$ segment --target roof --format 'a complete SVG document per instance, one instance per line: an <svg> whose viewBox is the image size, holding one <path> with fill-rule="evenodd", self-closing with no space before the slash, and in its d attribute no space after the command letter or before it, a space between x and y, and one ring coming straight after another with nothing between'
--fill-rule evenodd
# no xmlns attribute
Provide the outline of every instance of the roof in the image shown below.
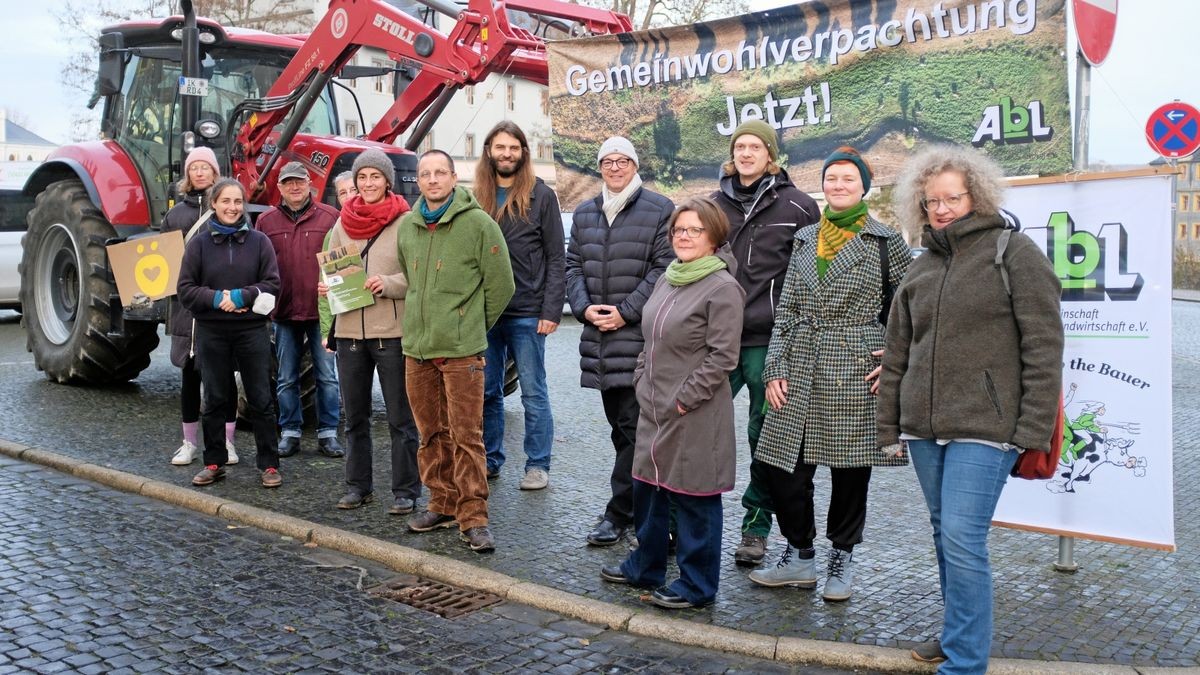
<svg viewBox="0 0 1200 675"><path fill-rule="evenodd" d="M4 142L8 144L19 145L41 145L55 147L59 145L39 136L9 119L4 119Z"/></svg>

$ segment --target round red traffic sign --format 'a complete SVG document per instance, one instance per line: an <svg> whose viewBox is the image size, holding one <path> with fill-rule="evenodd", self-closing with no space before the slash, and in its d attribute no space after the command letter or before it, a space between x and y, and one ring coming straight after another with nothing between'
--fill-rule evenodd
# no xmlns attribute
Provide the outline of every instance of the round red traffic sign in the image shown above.
<svg viewBox="0 0 1200 675"><path fill-rule="evenodd" d="M1072 0L1072 6L1079 47L1086 60L1094 66L1099 66L1106 58L1112 46L1116 25L1118 0Z"/></svg>
<svg viewBox="0 0 1200 675"><path fill-rule="evenodd" d="M1188 156L1200 149L1200 111L1188 104L1180 102L1174 102L1159 107L1150 116L1146 126L1146 137L1149 144L1158 154L1168 158L1176 158Z"/></svg>

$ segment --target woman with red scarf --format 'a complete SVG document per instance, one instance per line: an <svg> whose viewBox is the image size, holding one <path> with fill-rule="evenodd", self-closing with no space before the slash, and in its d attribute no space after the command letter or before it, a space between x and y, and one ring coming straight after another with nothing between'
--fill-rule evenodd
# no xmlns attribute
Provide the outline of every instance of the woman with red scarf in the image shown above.
<svg viewBox="0 0 1200 675"><path fill-rule="evenodd" d="M328 349L335 350L348 445L346 467L347 492L336 505L341 509L355 509L373 500L373 452L370 434L373 376L377 370L385 403L391 443L392 497L389 514L402 515L412 512L421 490L416 456L419 439L405 389L405 358L401 348L404 299L408 285L397 258L396 232L401 215L410 210L406 200L393 192L395 172L389 157L379 149L368 149L353 162L352 173L358 193L343 202L341 216L325 240L326 252L353 243L363 259L367 278L364 287L376 297L372 305L331 316L325 298L327 287L319 283L322 334Z"/></svg>

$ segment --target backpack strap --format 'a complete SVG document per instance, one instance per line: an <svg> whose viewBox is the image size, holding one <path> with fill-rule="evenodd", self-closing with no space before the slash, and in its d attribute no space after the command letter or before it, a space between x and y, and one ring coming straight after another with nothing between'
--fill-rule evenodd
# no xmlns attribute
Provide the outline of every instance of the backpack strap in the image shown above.
<svg viewBox="0 0 1200 675"><path fill-rule="evenodd" d="M1011 298L1012 292L1008 273L1003 259L1012 233L1012 230L1006 228L1001 230L1000 234L997 240L997 247L994 265L999 269L1007 295Z"/></svg>
<svg viewBox="0 0 1200 675"><path fill-rule="evenodd" d="M889 315L894 293L894 289L890 286L890 262L887 247L888 241L886 237L875 237L878 245L879 252L881 279L881 309L878 319L880 324L886 326L888 315Z"/></svg>

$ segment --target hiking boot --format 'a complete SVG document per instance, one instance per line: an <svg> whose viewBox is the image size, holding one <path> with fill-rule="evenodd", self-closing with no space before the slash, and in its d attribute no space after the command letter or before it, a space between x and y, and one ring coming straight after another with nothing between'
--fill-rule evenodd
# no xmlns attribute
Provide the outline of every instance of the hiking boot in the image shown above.
<svg viewBox="0 0 1200 675"><path fill-rule="evenodd" d="M317 452L324 456L332 458L342 458L345 454L344 450L335 437L318 438L318 443Z"/></svg>
<svg viewBox="0 0 1200 675"><path fill-rule="evenodd" d="M913 659L920 662L927 663L939 663L944 661L948 658L941 647L939 640L934 640L915 646L910 652Z"/></svg>
<svg viewBox="0 0 1200 675"><path fill-rule="evenodd" d="M225 478L225 468L221 466L215 465L208 465L194 476L191 483L196 486L205 486L213 484L216 481Z"/></svg>
<svg viewBox="0 0 1200 675"><path fill-rule="evenodd" d="M527 470L519 485L519 490L542 490L548 486L548 473L545 469L535 467Z"/></svg>
<svg viewBox="0 0 1200 675"><path fill-rule="evenodd" d="M407 526L410 531L417 532L427 532L435 529L452 527L458 525L454 516L441 514L427 510L411 518L407 522Z"/></svg>
<svg viewBox="0 0 1200 675"><path fill-rule="evenodd" d="M756 566L760 564L765 556L766 546L766 537L748 533L744 533L739 546L734 553L735 563L741 566Z"/></svg>
<svg viewBox="0 0 1200 675"><path fill-rule="evenodd" d="M471 549L476 552L481 553L494 551L495 545L495 541L493 536L490 531L489 527L485 525L470 528L465 531L460 532L460 539L468 544Z"/></svg>
<svg viewBox="0 0 1200 675"><path fill-rule="evenodd" d="M337 503L337 508L346 510L359 508L372 501L374 497L372 492L363 493L357 489L351 488L347 492Z"/></svg>
<svg viewBox="0 0 1200 675"><path fill-rule="evenodd" d="M234 445L232 441L226 440L227 460L226 465L234 465L239 463L239 459Z"/></svg>
<svg viewBox="0 0 1200 675"><path fill-rule="evenodd" d="M281 476L278 470L272 466L262 472L261 483L264 488L276 488L280 486L282 482Z"/></svg>
<svg viewBox="0 0 1200 675"><path fill-rule="evenodd" d="M184 440L171 459L171 464L181 466L190 464L197 456L198 451L197 446L189 441Z"/></svg>
<svg viewBox="0 0 1200 675"><path fill-rule="evenodd" d="M285 436L280 439L278 446L278 457L283 458L290 457L296 455L300 450L300 438L293 436Z"/></svg>
<svg viewBox="0 0 1200 675"><path fill-rule="evenodd" d="M835 548L832 548L829 553L827 579L823 591L823 600L835 602L845 601L851 597L851 585L853 576L852 567L852 553Z"/></svg>
<svg viewBox="0 0 1200 675"><path fill-rule="evenodd" d="M412 513L415 507L415 502L413 499L402 497L395 497L392 505L389 507L388 512L391 515L406 515Z"/></svg>
<svg viewBox="0 0 1200 675"><path fill-rule="evenodd" d="M624 536L628 530L628 526L618 526L608 519L603 519L596 526L586 537L587 543L594 546L610 546L617 543Z"/></svg>
<svg viewBox="0 0 1200 675"><path fill-rule="evenodd" d="M792 546L788 545L775 567L770 569L759 569L749 573L749 579L756 584L769 587L782 587L789 586L803 588L814 588L817 580L815 558L803 559L799 558Z"/></svg>

